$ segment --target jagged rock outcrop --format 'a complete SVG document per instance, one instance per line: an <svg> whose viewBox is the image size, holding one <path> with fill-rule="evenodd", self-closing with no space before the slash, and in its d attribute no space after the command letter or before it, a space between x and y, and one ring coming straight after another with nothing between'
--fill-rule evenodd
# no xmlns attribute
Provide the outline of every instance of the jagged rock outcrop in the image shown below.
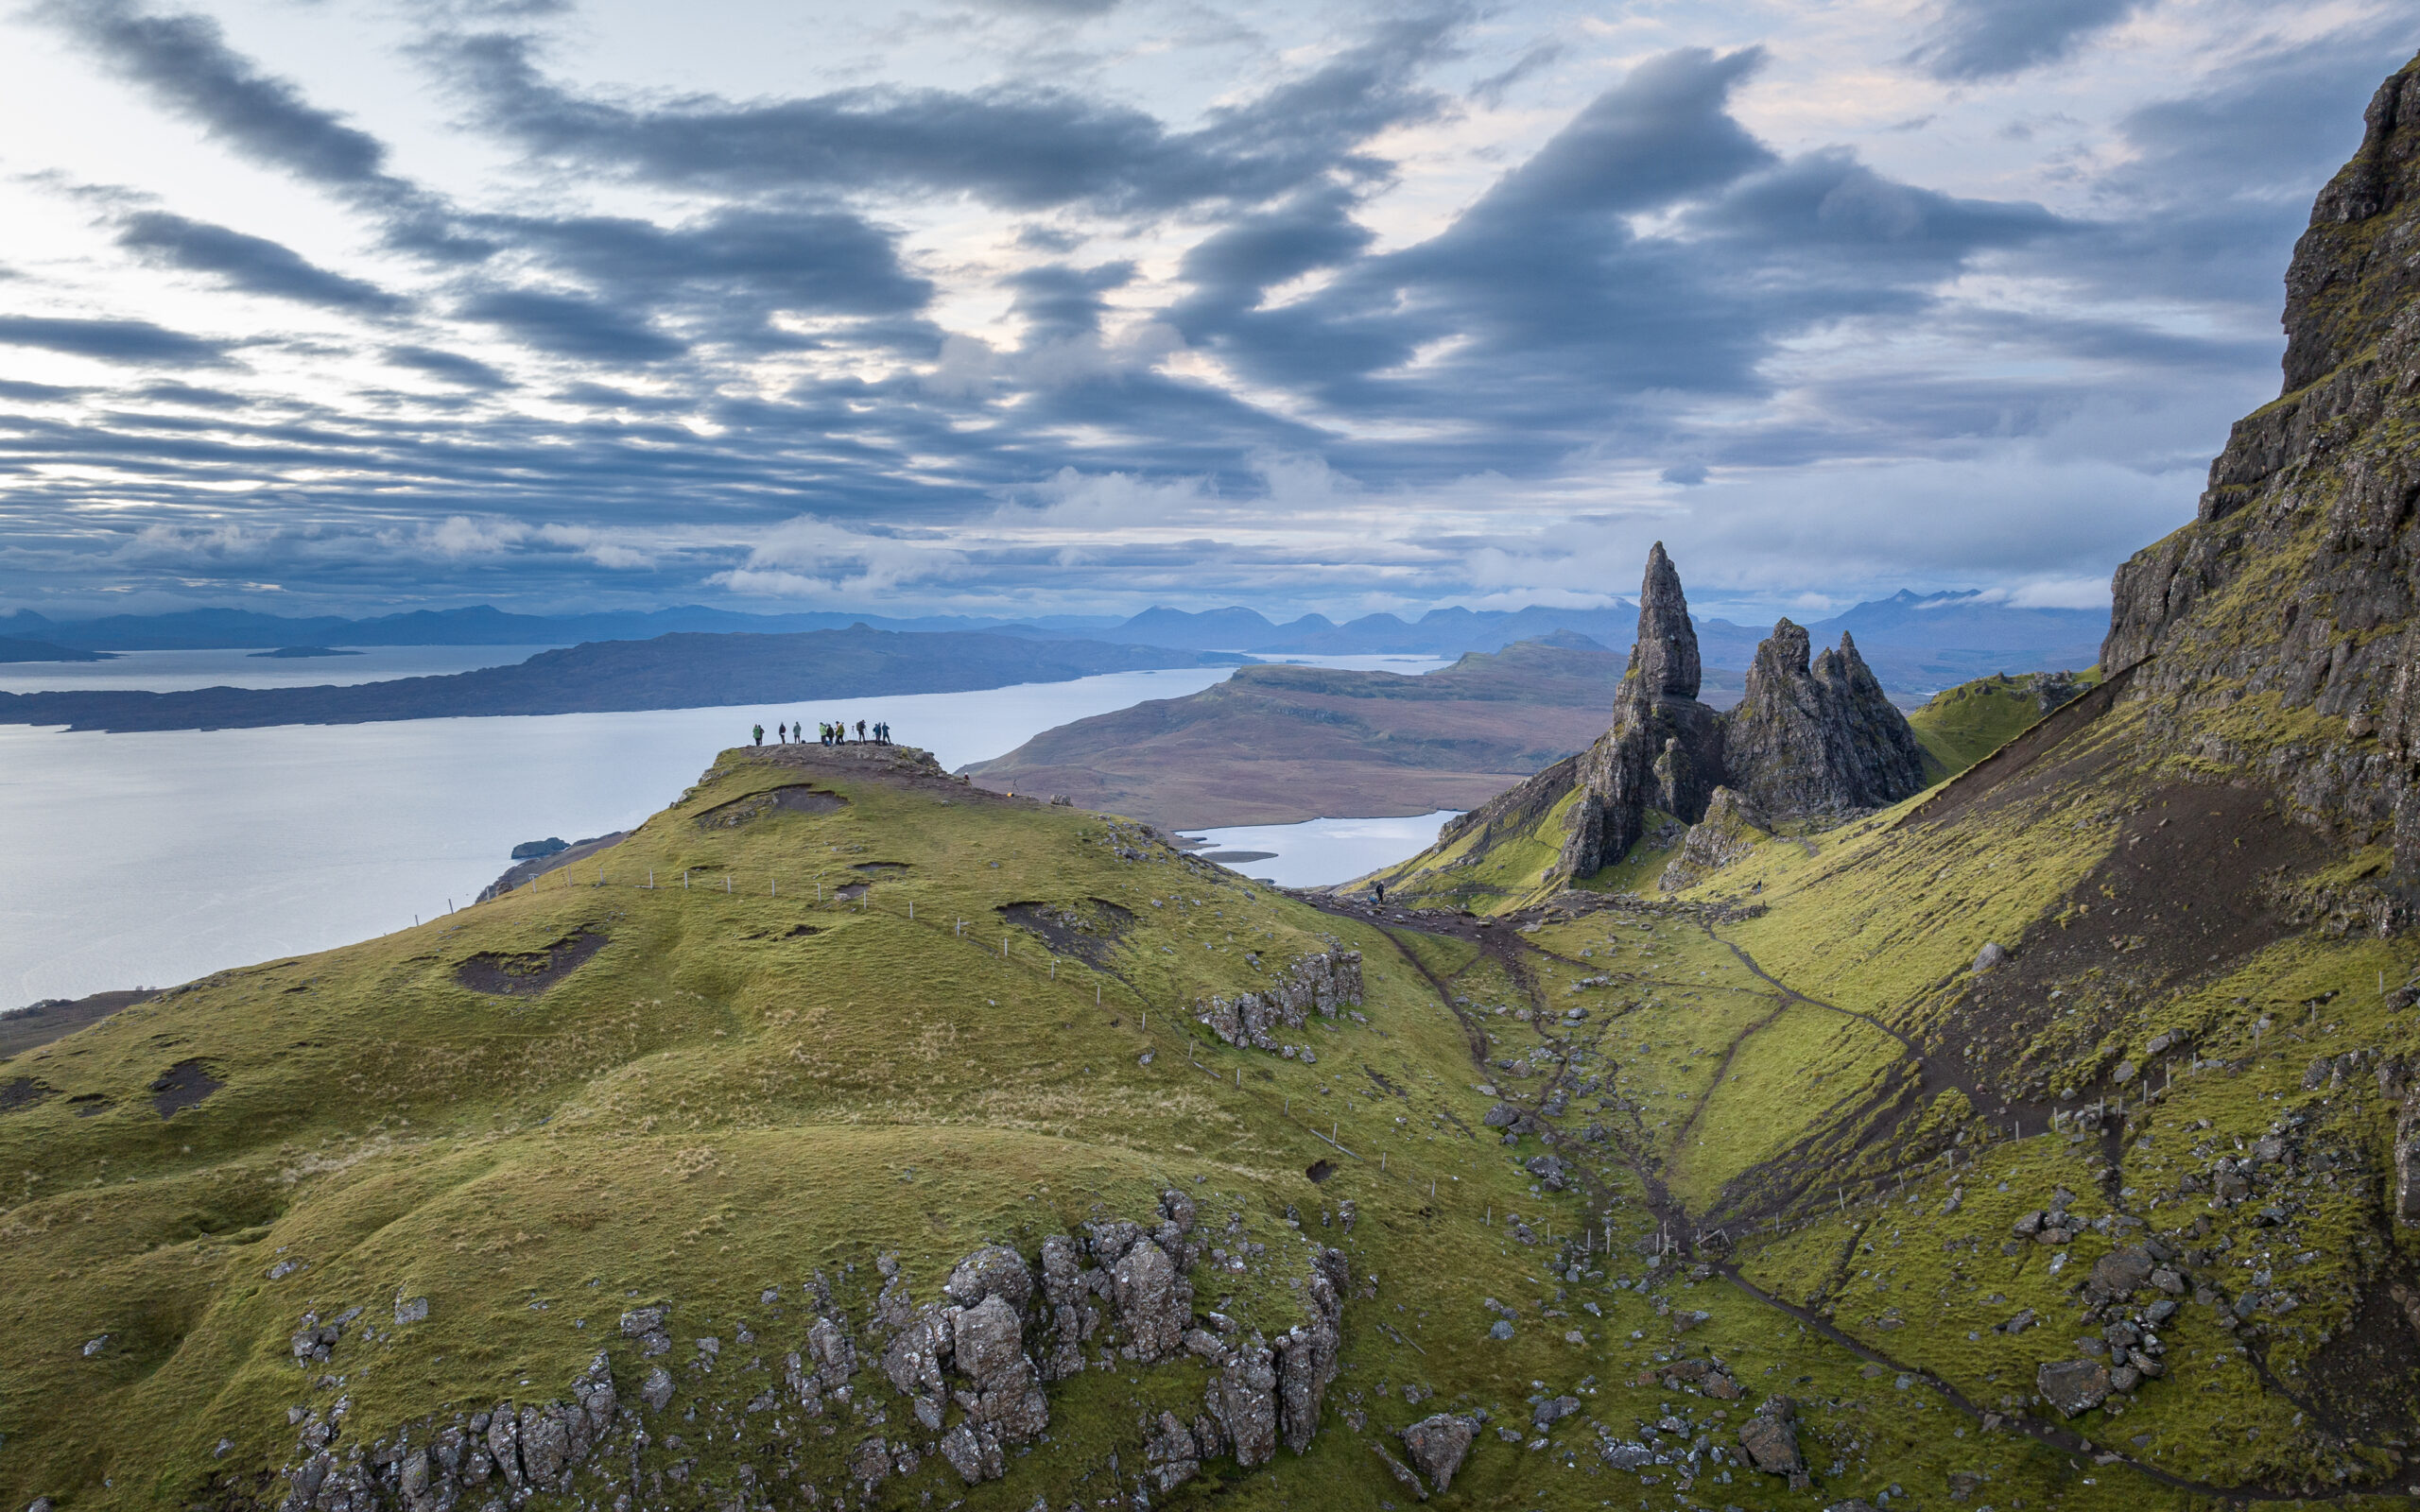
<svg viewBox="0 0 2420 1512"><path fill-rule="evenodd" d="M2281 795L2299 819L2327 828L2355 844L2393 841L2393 883L2407 893L2420 879L2420 558L2411 529L2420 472L2408 438L2420 415L2420 61L2388 78L2369 106L2361 148L2319 196L2286 280L2284 393L2237 424L2213 466L2194 521L2130 559L2117 571L2102 668L2126 677L2118 696L2141 714L2147 755L2174 757L2202 774L2256 781ZM2396 926L2399 904L2371 911L2381 930Z"/></svg>
<svg viewBox="0 0 2420 1512"><path fill-rule="evenodd" d="M1363 997L1360 952L1336 949L1295 959L1283 971L1277 983L1260 991L1242 993L1232 1001L1217 995L1196 1005L1196 1017L1229 1045L1249 1045L1269 1051L1291 1054L1271 1031L1304 1026L1312 1011L1330 1019L1348 1006L1358 1006Z"/></svg>
<svg viewBox="0 0 2420 1512"><path fill-rule="evenodd" d="M1658 880L1660 889L1677 891L1698 885L1705 876L1747 855L1758 840L1769 837L1772 827L1755 805L1730 787L1718 787L1710 798L1704 816L1688 830L1679 853Z"/></svg>
<svg viewBox="0 0 2420 1512"><path fill-rule="evenodd" d="M1045 1383L1081 1374L1084 1349L1107 1323L1122 1356L1139 1365L1167 1366L1189 1354L1205 1372L1203 1409L1189 1424L1169 1412L1147 1428L1144 1457L1161 1491L1172 1489L1230 1452L1247 1468L1268 1463L1281 1443L1300 1453L1310 1448L1339 1362L1347 1266L1341 1252L1313 1246L1298 1280L1303 1320L1271 1339L1215 1312L1197 1321L1189 1272L1202 1249L1194 1198L1169 1189L1146 1223L1106 1217L1045 1240L1037 1264L1011 1246L987 1244L957 1263L932 1302L917 1305L908 1269L890 1253L876 1259L882 1287L857 1323L818 1272L802 1349L740 1362L741 1348L767 1344L743 1322L729 1354L721 1338L703 1338L677 1396L672 1372L651 1363L634 1399L617 1392L609 1351L600 1351L562 1400L514 1403L413 1423L364 1444L349 1432L350 1398L302 1416L280 1512L492 1512L557 1494L590 1507L726 1503L697 1495L684 1436L754 1445L750 1452L806 1489L810 1506L852 1487L851 1501L938 1456L970 1486L1004 1477L1016 1449L1041 1441L1051 1424ZM626 1312L620 1347L642 1363L671 1349L671 1302ZM306 1314L297 1359L307 1367L325 1363L317 1315ZM860 1359L879 1366L873 1391L851 1400ZM824 1444L824 1493L801 1452ZM715 1393L717 1374L735 1370L744 1384ZM763 1294L769 1310L782 1298L778 1286Z"/></svg>
<svg viewBox="0 0 2420 1512"><path fill-rule="evenodd" d="M1904 715L1891 703L1845 631L1839 645L1809 661L1809 637L1805 629L1784 617L1759 647L1746 678L1743 700L1721 717L1725 768L1730 783L1765 814L1775 818L1838 815L1888 805L1913 795L1925 785L1922 750Z"/></svg>
<svg viewBox="0 0 2420 1512"><path fill-rule="evenodd" d="M1720 715L1700 701L1701 655L1677 571L1660 541L1651 550L1642 585L1636 637L1609 730L1587 751L1549 767L1441 830L1437 850L1460 853L1449 866L1479 866L1495 840L1532 833L1558 806L1568 803L1549 884L1586 876L1625 856L1643 835L1651 812L1695 826L1704 820L1717 791L1728 786L1754 805L1758 828L1775 819L1835 816L1899 801L1925 786L1922 751L1905 717L1892 705L1848 637L1811 662L1806 632L1785 618L1759 648L1741 705ZM1696 860L1667 884L1677 887L1710 867Z"/></svg>
<svg viewBox="0 0 2420 1512"><path fill-rule="evenodd" d="M1677 572L1660 541L1651 549L1641 588L1638 626L1628 669L1616 694L1612 727L1580 760L1573 774L1581 792L1568 816L1559 869L1566 876L1584 876L1619 858L1639 839L1650 808L1694 823L1723 772L1722 734L1716 712L1698 700L1702 675L1699 648Z"/></svg>

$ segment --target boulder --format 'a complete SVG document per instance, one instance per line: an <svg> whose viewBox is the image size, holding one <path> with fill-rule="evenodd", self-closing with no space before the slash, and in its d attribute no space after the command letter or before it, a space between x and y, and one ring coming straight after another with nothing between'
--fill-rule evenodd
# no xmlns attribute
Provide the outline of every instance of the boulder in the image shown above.
<svg viewBox="0 0 2420 1512"><path fill-rule="evenodd" d="M2148 1248L2140 1245L2128 1245L2114 1248L2096 1261L2089 1282L2110 1300L2129 1297L2151 1279L2155 1263Z"/></svg>
<svg viewBox="0 0 2420 1512"><path fill-rule="evenodd" d="M2005 964L2010 958L2010 952L1996 942L1986 942L1979 950L1972 964L1971 971L1976 974L1986 973Z"/></svg>
<svg viewBox="0 0 2420 1512"><path fill-rule="evenodd" d="M1210 1380L1205 1391L1205 1415L1217 1424L1225 1442L1231 1445L1238 1465L1247 1469L1269 1462L1274 1456L1277 1441L1276 1371L1271 1351L1259 1333L1253 1334L1232 1352L1229 1364Z"/></svg>
<svg viewBox="0 0 2420 1512"><path fill-rule="evenodd" d="M1191 1318L1191 1291L1166 1252L1151 1239L1137 1239L1111 1269L1113 1297L1118 1322L1138 1360L1150 1363L1178 1352Z"/></svg>
<svg viewBox="0 0 2420 1512"><path fill-rule="evenodd" d="M1407 1454L1413 1466L1427 1479L1434 1491L1441 1494L1449 1488L1453 1477L1461 1465L1476 1436L1476 1428L1469 1418L1455 1415L1440 1413L1421 1420L1403 1430L1401 1435Z"/></svg>
<svg viewBox="0 0 2420 1512"><path fill-rule="evenodd" d="M2036 1386L2043 1398L2065 1418L2073 1418L2103 1403L2113 1387L2108 1366L2098 1361L2087 1359L2044 1364L2037 1368Z"/></svg>
<svg viewBox="0 0 2420 1512"><path fill-rule="evenodd" d="M1737 1432L1737 1442L1753 1468L1762 1472L1789 1477L1794 1486L1805 1479L1806 1466L1797 1442L1794 1401L1785 1396L1769 1397Z"/></svg>
<svg viewBox="0 0 2420 1512"><path fill-rule="evenodd" d="M970 1422L961 1421L942 1437L938 1445L939 1453L969 1486L1001 1478L1005 1473L1005 1453L996 1436Z"/></svg>
<svg viewBox="0 0 2420 1512"><path fill-rule="evenodd" d="M953 1303L972 1309L994 1296L1004 1297L1011 1309L1022 1310L1034 1292L1033 1278L1016 1250L998 1246L986 1246L960 1262L943 1284L943 1290Z"/></svg>
<svg viewBox="0 0 2420 1512"><path fill-rule="evenodd" d="M1202 1452L1190 1428L1169 1412L1163 1411L1145 1446L1146 1465L1159 1490L1165 1494L1192 1478L1199 1470Z"/></svg>

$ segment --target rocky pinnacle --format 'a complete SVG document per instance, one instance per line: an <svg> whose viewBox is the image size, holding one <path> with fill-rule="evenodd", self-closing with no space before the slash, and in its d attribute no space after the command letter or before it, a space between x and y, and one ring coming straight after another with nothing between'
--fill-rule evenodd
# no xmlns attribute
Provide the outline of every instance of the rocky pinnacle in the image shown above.
<svg viewBox="0 0 2420 1512"><path fill-rule="evenodd" d="M1637 680L1639 692L1651 697L1668 696L1695 700L1701 689L1701 655L1679 576L1661 541L1651 548L1642 583L1636 634L1630 664L1630 675Z"/></svg>

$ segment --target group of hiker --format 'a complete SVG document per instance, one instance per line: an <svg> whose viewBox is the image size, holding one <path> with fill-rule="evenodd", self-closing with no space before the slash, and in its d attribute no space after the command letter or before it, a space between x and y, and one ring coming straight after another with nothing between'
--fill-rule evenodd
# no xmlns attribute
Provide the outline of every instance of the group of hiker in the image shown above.
<svg viewBox="0 0 2420 1512"><path fill-rule="evenodd" d="M890 744L890 726L882 722L872 723L860 718L855 725L856 738L859 743ZM850 727L847 721L819 722L819 744L829 747L848 744L850 737ZM804 744L805 724L802 721L776 723L777 743L786 744L794 740ZM760 722L752 727L753 743L761 747L766 731Z"/></svg>

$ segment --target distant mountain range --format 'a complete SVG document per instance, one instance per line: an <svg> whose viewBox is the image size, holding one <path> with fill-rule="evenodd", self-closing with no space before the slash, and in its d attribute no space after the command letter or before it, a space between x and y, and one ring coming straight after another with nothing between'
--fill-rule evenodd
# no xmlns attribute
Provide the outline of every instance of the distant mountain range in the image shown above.
<svg viewBox="0 0 2420 1512"><path fill-rule="evenodd" d="M2012 608L1973 592L1917 594L1905 590L1890 598L1862 603L1837 616L1806 624L1812 639L1825 644L1849 632L1880 679L1895 694L1926 693L1988 673L2082 668L2094 663L2108 619L2104 610ZM1635 608L1619 603L1597 610L1530 607L1512 611L1431 610L1413 623L1381 612L1340 625L1315 613L1280 625L1244 607L1195 612L1155 607L1111 629L1090 632L1099 638L1171 646L1236 650L1267 657L1292 654L1411 654L1456 656L1562 633L1578 635L1626 654L1635 628ZM1771 627L1701 618L1695 622L1707 667L1743 672Z"/></svg>
<svg viewBox="0 0 2420 1512"><path fill-rule="evenodd" d="M0 644L25 643L23 660L46 660L33 646L61 648L60 660L85 660L89 653L147 649L580 644L648 640L669 633L802 633L857 626L899 633L974 632L1032 640L1090 640L1123 644L1261 655L1418 655L1451 657L1568 632L1625 653L1634 633L1635 610L1619 602L1599 609L1433 610L1411 621L1382 612L1339 623L1315 613L1280 624L1246 607L1193 611L1156 607L1131 617L1066 615L1008 620L958 616L890 617L822 611L763 615L690 605L658 610L557 616L515 614L486 606L362 619L285 617L234 609L66 621L26 610L0 617ZM1902 593L1806 626L1819 644L1851 631L1877 677L1895 694L1922 694L1984 674L2085 667L2093 662L2108 618L2104 610L2014 608L1974 593ZM1696 622L1708 667L1743 671L1769 627L1709 619Z"/></svg>
<svg viewBox="0 0 2420 1512"><path fill-rule="evenodd" d="M28 610L0 616L0 636L93 651L310 646L530 645L651 639L668 633L794 633L865 625L873 629L898 631L979 631L1088 639L1123 624L1116 616L1054 616L1017 622L960 616L891 617L836 611L752 614L698 606L576 615L525 615L476 606L441 611L420 610L365 619L280 616L241 610L208 609L150 615L116 615L86 620L53 620Z"/></svg>

